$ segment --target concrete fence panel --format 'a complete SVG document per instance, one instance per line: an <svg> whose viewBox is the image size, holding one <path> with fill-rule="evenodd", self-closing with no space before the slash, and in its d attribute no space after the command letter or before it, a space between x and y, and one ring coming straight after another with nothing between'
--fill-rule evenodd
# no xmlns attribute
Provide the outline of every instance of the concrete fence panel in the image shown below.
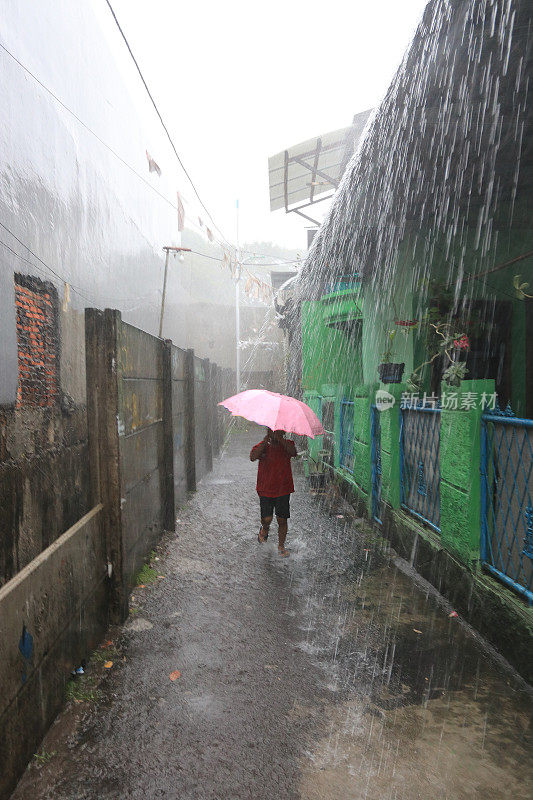
<svg viewBox="0 0 533 800"><path fill-rule="evenodd" d="M187 495L186 446L186 351L172 345L171 354L172 431L173 451L173 476L175 504L177 508L185 502Z"/></svg>
<svg viewBox="0 0 533 800"><path fill-rule="evenodd" d="M38 747L43 736L64 702L65 686L71 670L96 647L107 626L107 565L102 525L102 506L98 504L0 589L0 765L0 798L8 797L25 766Z"/></svg>
<svg viewBox="0 0 533 800"><path fill-rule="evenodd" d="M195 428L195 445L196 479L199 480L206 474L209 468L209 456L208 452L209 444L209 430L208 385L206 365L203 360L195 356L194 361L194 406Z"/></svg>
<svg viewBox="0 0 533 800"><path fill-rule="evenodd" d="M122 527L124 566L124 577L127 583L131 584L145 557L158 540L163 529L165 501L165 465L163 411L163 341L120 320L117 330L118 435L120 464Z"/></svg>

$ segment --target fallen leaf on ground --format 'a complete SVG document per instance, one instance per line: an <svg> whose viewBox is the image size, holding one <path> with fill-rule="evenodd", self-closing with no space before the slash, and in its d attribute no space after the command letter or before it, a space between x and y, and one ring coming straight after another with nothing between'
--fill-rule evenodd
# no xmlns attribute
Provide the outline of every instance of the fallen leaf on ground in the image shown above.
<svg viewBox="0 0 533 800"><path fill-rule="evenodd" d="M344 515L340 514L336 515L336 518L341 519L345 518L344 517Z"/></svg>
<svg viewBox="0 0 533 800"><path fill-rule="evenodd" d="M458 617L458 613L456 611L452 611L448 616L451 618L455 618Z"/></svg>
<svg viewBox="0 0 533 800"><path fill-rule="evenodd" d="M422 631L421 631L417 629L413 629L414 632L418 634L422 634Z"/></svg>
<svg viewBox="0 0 533 800"><path fill-rule="evenodd" d="M164 579L166 577L163 575L158 575L157 577L160 579Z"/></svg>
<svg viewBox="0 0 533 800"><path fill-rule="evenodd" d="M146 588L146 585L145 584L141 584L136 587L137 589Z"/></svg>
<svg viewBox="0 0 533 800"><path fill-rule="evenodd" d="M106 669L110 669L113 665L113 661L106 661L104 665L104 666Z"/></svg>
<svg viewBox="0 0 533 800"><path fill-rule="evenodd" d="M102 650L103 649L106 648L112 645L114 645L113 644L112 640L108 640L100 646Z"/></svg>
<svg viewBox="0 0 533 800"><path fill-rule="evenodd" d="M181 672L178 670L174 670L174 671L170 673L169 678L172 682L176 681L181 675Z"/></svg>

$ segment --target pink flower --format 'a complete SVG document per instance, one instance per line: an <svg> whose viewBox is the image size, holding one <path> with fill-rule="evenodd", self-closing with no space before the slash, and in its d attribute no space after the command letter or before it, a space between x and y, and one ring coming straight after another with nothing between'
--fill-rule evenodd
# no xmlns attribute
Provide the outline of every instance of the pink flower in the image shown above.
<svg viewBox="0 0 533 800"><path fill-rule="evenodd" d="M459 340L454 340L454 346L459 349L463 349L464 350L469 348L470 346L469 340L467 335L463 335Z"/></svg>

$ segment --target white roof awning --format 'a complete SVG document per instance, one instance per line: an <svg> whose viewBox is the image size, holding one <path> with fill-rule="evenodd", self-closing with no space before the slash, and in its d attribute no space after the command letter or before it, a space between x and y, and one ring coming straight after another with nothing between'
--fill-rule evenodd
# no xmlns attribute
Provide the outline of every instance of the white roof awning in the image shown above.
<svg viewBox="0 0 533 800"><path fill-rule="evenodd" d="M302 208L330 197L337 188L348 162L360 139L370 111L365 111L355 116L352 125L303 142L269 158L269 173L270 207L272 211L283 208L288 212Z"/></svg>

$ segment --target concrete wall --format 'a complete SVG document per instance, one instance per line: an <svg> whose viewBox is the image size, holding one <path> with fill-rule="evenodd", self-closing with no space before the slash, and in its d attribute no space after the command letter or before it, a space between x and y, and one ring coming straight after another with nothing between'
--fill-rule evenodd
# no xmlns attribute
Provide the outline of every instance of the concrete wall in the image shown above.
<svg viewBox="0 0 533 800"><path fill-rule="evenodd" d="M83 515L90 507L86 416L84 407L57 406L47 408L28 408L0 410L0 585L6 582Z"/></svg>
<svg viewBox="0 0 533 800"><path fill-rule="evenodd" d="M206 361L195 357L194 366L194 402L195 438L196 479L200 481L210 468L210 424L208 404L208 369Z"/></svg>
<svg viewBox="0 0 533 800"><path fill-rule="evenodd" d="M185 412L185 366L186 352L172 345L171 365L172 385L172 419L173 441L173 467L174 493L176 506L182 505L186 499L187 493L185 436L186 417Z"/></svg>
<svg viewBox="0 0 533 800"><path fill-rule="evenodd" d="M218 380L218 368L207 360L198 359L192 350L182 351L167 340L159 339L124 322L118 311L87 309L86 350L87 355L89 448L92 471L92 490L94 498L103 502L107 557L112 566L113 609L117 619L122 620L128 612L128 594L137 572L163 530L175 530L175 509L185 501L187 492L196 489L196 482L212 468L213 454L217 452L221 438L216 403L226 395L221 395L224 383ZM231 372L226 372L226 382L232 383L234 378Z"/></svg>
<svg viewBox="0 0 533 800"><path fill-rule="evenodd" d="M164 489L163 370L163 354L162 341L122 321L117 328L117 360L116 371L118 386L118 425L121 491L120 496L123 532L124 562L124 578L130 586L144 558L159 538L163 528Z"/></svg>
<svg viewBox="0 0 533 800"><path fill-rule="evenodd" d="M0 590L0 766L0 798L7 798L22 771L63 703L66 683L73 667L77 666L98 643L107 625L107 598L105 549L101 529L102 505L97 505L4 586Z"/></svg>
<svg viewBox="0 0 533 800"><path fill-rule="evenodd" d="M23 551L27 564L0 589L0 799L6 798L63 702L65 686L72 667L87 659L110 621L122 621L128 613L129 591L143 562L163 530L174 530L176 509L196 486L196 478L211 469L213 456L218 452L229 418L215 403L232 393L235 377L231 370L220 370L213 364L124 322L118 311L86 309L85 335L87 412L81 424L74 410L72 420L78 420L83 440L73 456L62 441L57 458L62 470L51 468L51 459L16 467L5 463L0 468L3 489L2 520L21 514L17 491L29 493L20 529L30 524L28 508L33 497L36 518L51 528L41 530L40 547ZM52 436L58 412L42 408L43 426L48 419ZM26 431L20 428L18 436L37 439L43 432L32 430L33 416ZM79 463L83 463L83 499L75 490ZM71 515L76 523L56 537L57 525ZM80 520L80 509L89 497L93 506ZM14 447L5 435L2 447ZM46 468L47 472L40 483L36 476Z"/></svg>

